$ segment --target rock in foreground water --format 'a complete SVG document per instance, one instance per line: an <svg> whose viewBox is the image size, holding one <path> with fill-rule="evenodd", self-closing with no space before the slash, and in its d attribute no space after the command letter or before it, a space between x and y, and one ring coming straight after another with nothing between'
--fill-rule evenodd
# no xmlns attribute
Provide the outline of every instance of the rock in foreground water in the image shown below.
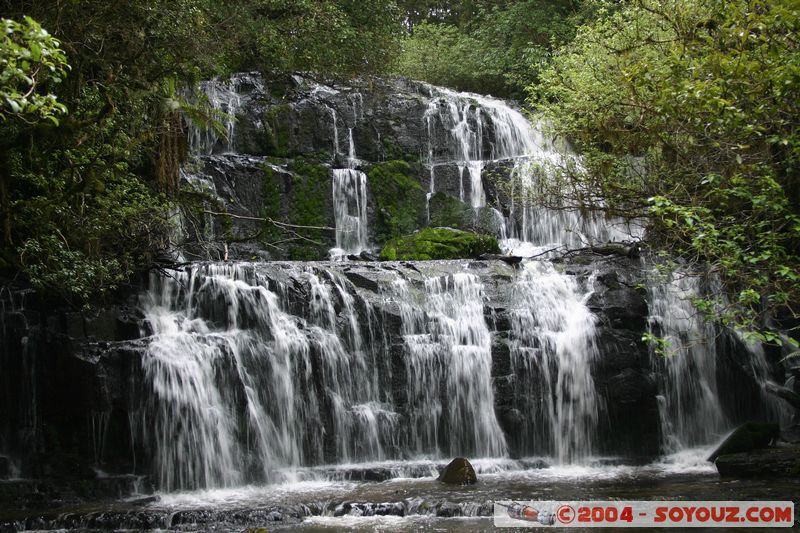
<svg viewBox="0 0 800 533"><path fill-rule="evenodd" d="M775 439L780 435L780 429L778 425L774 423L754 422L748 422L736 428L709 457L708 461L715 461L719 456L724 455L750 451L766 447Z"/></svg>
<svg viewBox="0 0 800 533"><path fill-rule="evenodd" d="M451 461L439 475L438 480L446 484L463 485L473 484L477 483L477 476L470 462L465 458L458 457Z"/></svg>
<svg viewBox="0 0 800 533"><path fill-rule="evenodd" d="M794 446L792 447L783 447L769 448L747 452L729 454L718 457L714 464L722 478L800 478L800 447Z"/></svg>

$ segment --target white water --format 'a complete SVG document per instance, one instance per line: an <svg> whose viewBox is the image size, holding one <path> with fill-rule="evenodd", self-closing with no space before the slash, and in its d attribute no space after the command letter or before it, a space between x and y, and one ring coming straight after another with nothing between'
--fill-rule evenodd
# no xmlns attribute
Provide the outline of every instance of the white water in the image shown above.
<svg viewBox="0 0 800 533"><path fill-rule="evenodd" d="M240 93L241 77L237 76L225 81L215 79L200 83L198 88L207 100L208 106L213 110L212 119L221 121L226 133L223 138L215 129L206 125L195 125L190 119L188 136L189 152L193 155L209 155L216 152L231 153L235 145L236 123L236 115L242 107L242 97ZM246 80L250 83L254 80Z"/></svg>
<svg viewBox="0 0 800 533"><path fill-rule="evenodd" d="M353 128L348 128L348 169L332 169L332 194L334 209L336 236L336 246L328 252L332 260L344 260L349 255L357 255L368 248L367 193L367 177L365 173L356 169L359 163L356 153L356 149L353 134ZM363 98L359 93L353 103L354 122L359 119L359 109L363 119ZM331 108L334 129L336 154L339 154L338 126L336 112Z"/></svg>
<svg viewBox="0 0 800 533"><path fill-rule="evenodd" d="M431 98L424 116L428 138L427 163L430 168L429 198L436 192L435 180L437 167L456 165L459 177L459 198L475 209L488 206L483 173L487 165L504 161L511 166L510 180L503 186L511 200L510 210L504 224L501 246L504 252L514 255L531 256L555 247L579 247L599 242L641 239L641 228L616 220L605 220L601 215L583 214L574 209L550 209L536 205L536 194L543 181L550 179L554 168L580 167L579 158L565 147L560 149L544 135L540 124L532 125L522 113L508 106L504 101L469 93L462 93L431 86ZM469 200L466 195L468 182Z"/></svg>
<svg viewBox="0 0 800 533"><path fill-rule="evenodd" d="M659 406L661 411L665 452L675 452L689 446L713 442L731 426L725 418L717 388L715 333L713 325L701 318L691 299L700 295L697 277L675 272L661 283L653 283L649 286L650 298L650 326L667 342L666 353L662 356L654 354L654 363L663 368L660 390Z"/></svg>
<svg viewBox="0 0 800 533"><path fill-rule="evenodd" d="M595 339L595 318L585 304L592 290L582 289L575 277L559 273L549 262L530 262L525 264L512 288L512 337L511 350L512 366L515 376L515 403L520 412L532 414L519 428L519 437L526 452L554 456L559 463L581 461L593 452L593 439L598 421L597 394L590 371L592 362L598 355Z"/></svg>
<svg viewBox="0 0 800 533"><path fill-rule="evenodd" d="M368 247L367 212L367 178L365 173L354 169L332 169L333 202L336 225L336 249L331 251L331 256L341 256L349 254L357 254Z"/></svg>
<svg viewBox="0 0 800 533"><path fill-rule="evenodd" d="M769 367L761 345L747 343L732 331L724 331L712 323L704 319L693 303L694 298L700 298L710 289L721 295L721 289L712 286L704 292L699 274L680 269L667 273L653 272L648 287L650 307L649 327L651 332L666 342L662 354L657 354L653 346L652 358L654 370L659 379L659 405L662 433L662 448L665 453L677 453L690 448L716 442L736 425L728 419L720 388L720 369L718 365L726 334L738 340L740 350L744 351L748 373L760 387L761 415L769 419L786 423L786 410L779 399L765 389L770 380ZM737 364L729 359L725 365Z"/></svg>
<svg viewBox="0 0 800 533"><path fill-rule="evenodd" d="M144 444L152 446L159 485L165 489L236 486L245 482L270 480L275 469L321 462L325 456L325 438L334 448L336 457L346 460L383 459L385 443L393 443L395 415L383 405L373 374L381 347L371 336L373 329L361 323L359 304L341 279L327 271L322 279L313 269L297 276L306 283L312 297L308 321L286 311L285 287L273 291L251 265L200 265L171 279L154 277L145 303L147 319L154 332L142 362L149 389L137 428Z"/></svg>
<svg viewBox="0 0 800 533"><path fill-rule="evenodd" d="M416 306L400 281L390 296L400 304L407 351L406 363L408 393L405 419L396 412L392 393L388 351L373 308L359 297L353 286L334 270L286 264L287 283L271 281L252 263L196 265L170 278L154 276L143 305L152 335L143 357L144 384L143 403L134 421L134 437L152 452L154 473L162 490L225 487L292 479L292 470L317 464L382 461L407 455L493 457L506 454L506 442L494 413L494 396L491 378L491 334L483 314L483 287L477 275L462 273L427 279ZM299 295L290 297L291 290L301 290L307 300L307 309L297 309Z"/></svg>
<svg viewBox="0 0 800 533"><path fill-rule="evenodd" d="M496 417L492 368L492 333L484 316L485 289L480 278L465 271L412 283L398 276L386 297L398 305L404 353L398 363L376 330L382 326L374 311L338 272L320 267L292 266L291 283L268 282L252 265L199 266L173 279L155 279L146 315L155 333L145 358L145 379L151 391L137 427L143 442L152 442L158 476L163 488L221 487L302 478L304 469L328 462L341 465L422 457L443 458L459 455L503 461L510 447L554 461L552 476L589 475L593 458L602 409L590 370L597 356L595 318L586 306L593 283L561 272L550 261L525 262L510 284L511 353L516 431L505 436ZM500 160L512 167L513 201L501 232L505 252L530 256L551 248L638 237L637 232L572 210L551 210L533 205L531 193L549 177L547 165L579 164L575 157L546 139L521 113L496 99L433 88L425 116L431 197L436 191L436 169L448 165L458 168L458 196L474 209L489 208L483 170ZM677 355L665 360L653 359L659 382L664 451L671 454L662 465L665 472L701 467L690 450L713 443L732 425L724 416L717 386L715 329L697 318L688 297L699 289L676 278L665 286L650 285L651 323L671 340ZM357 94L340 118L331 106L335 153L340 156L339 121L347 128L347 168L332 170L332 193L336 223L336 258L367 249L367 176L360 171L353 131L365 116L363 98ZM213 105L234 111L241 102L220 89ZM196 154L219 150L219 139L197 137ZM292 286L302 285L309 303L300 308L287 295ZM753 358L753 374L767 378L763 355ZM407 377L399 392L392 381L392 363ZM235 122L230 121L229 141L235 138Z"/></svg>
<svg viewBox="0 0 800 533"><path fill-rule="evenodd" d="M405 364L408 383L409 423L411 435L410 448L414 453L438 456L443 452L453 455L467 454L473 457L497 456L506 454L506 443L494 412L494 395L491 380L491 335L483 315L483 288L478 277L464 272L426 280L424 302L421 306L415 305L406 282L398 277L394 284L394 290L401 312L403 337L406 345Z"/></svg>

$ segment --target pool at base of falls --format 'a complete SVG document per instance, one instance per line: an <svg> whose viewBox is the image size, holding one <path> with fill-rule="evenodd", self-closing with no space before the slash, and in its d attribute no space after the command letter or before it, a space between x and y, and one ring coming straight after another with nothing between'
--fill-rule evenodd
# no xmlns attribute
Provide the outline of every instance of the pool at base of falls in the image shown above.
<svg viewBox="0 0 800 533"><path fill-rule="evenodd" d="M462 487L445 485L436 480L436 474L443 461L419 460L346 464L315 467L286 473L286 482L260 486L248 486L159 494L157 500L142 505L134 499L108 504L30 514L38 517L27 522L36 530L68 529L86 533L110 528L143 531L242 531L249 527L264 527L269 530L312 531L354 530L359 531L492 531L492 502L503 499L525 500L670 499L707 500L782 499L791 492L790 482L749 480L725 481L719 479L713 466L705 460L710 448L703 447L686 450L643 465L626 464L615 458L594 457L579 465L552 465L542 458L513 459L503 458L474 459L473 464L478 474L478 484ZM336 478L342 471L372 471L385 468L395 476L383 482L355 481ZM0 515L0 525L7 523Z"/></svg>

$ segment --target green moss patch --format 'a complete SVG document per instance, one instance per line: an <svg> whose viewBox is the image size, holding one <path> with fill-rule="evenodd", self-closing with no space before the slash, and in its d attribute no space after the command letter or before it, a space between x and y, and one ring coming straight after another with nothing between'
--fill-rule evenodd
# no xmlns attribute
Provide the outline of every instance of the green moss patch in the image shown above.
<svg viewBox="0 0 800 533"><path fill-rule="evenodd" d="M500 252L497 239L491 236L447 228L427 228L413 234L390 240L381 251L380 258L384 260L422 260L445 259L474 258L487 253L495 254Z"/></svg>
<svg viewBox="0 0 800 533"><path fill-rule="evenodd" d="M289 128L292 111L291 107L287 104L280 104L269 109L266 113L264 122L264 126L266 137L266 142L269 156L287 157L290 153L290 137Z"/></svg>
<svg viewBox="0 0 800 533"><path fill-rule="evenodd" d="M372 166L368 173L369 186L375 202L377 212L375 233L379 241L385 242L393 238L408 234L424 225L426 216L426 194L418 180L413 166L406 161L394 160Z"/></svg>
<svg viewBox="0 0 800 533"><path fill-rule="evenodd" d="M469 223L472 212L471 208L461 201L445 194L441 192L437 192L431 197L429 206L430 212L430 225L434 227L443 227L462 228L466 227Z"/></svg>
<svg viewBox="0 0 800 533"><path fill-rule="evenodd" d="M296 225L307 226L325 226L329 224L328 216L329 210L327 201L330 190L330 175L329 168L323 165L311 162L303 158L296 158L292 168L294 172L289 213L289 222ZM325 236L321 230L301 230L304 236L315 241L324 243L319 245L306 241L297 242L289 247L289 257L293 260L315 260L324 257L327 248L324 241Z"/></svg>
<svg viewBox="0 0 800 533"><path fill-rule="evenodd" d="M278 176L271 166L265 164L262 168L264 173L263 182L263 201L261 211L261 216L275 220L281 220L283 215L281 211L281 204L282 188L279 175ZM271 223L265 220L262 236L263 241L270 243L276 242L280 239L281 233L279 229Z"/></svg>
<svg viewBox="0 0 800 533"><path fill-rule="evenodd" d="M329 204L330 182L330 172L328 167L318 163L312 158L297 157L287 169L291 172L291 178L267 164L263 165L263 199L261 209L262 217L301 226L329 226L332 222L332 212ZM319 260L325 256L330 245L331 233L313 229L298 229L297 233L320 244L299 239L280 246L286 250L286 257L293 260ZM259 238L265 245L280 242L293 236L266 220Z"/></svg>

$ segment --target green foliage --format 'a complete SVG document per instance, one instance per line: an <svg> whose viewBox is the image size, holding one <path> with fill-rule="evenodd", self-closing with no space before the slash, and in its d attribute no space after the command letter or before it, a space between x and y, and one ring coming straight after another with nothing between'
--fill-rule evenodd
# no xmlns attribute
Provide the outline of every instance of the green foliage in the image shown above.
<svg viewBox="0 0 800 533"><path fill-rule="evenodd" d="M419 161L419 155L406 152L389 137L382 138L383 152L383 159L388 161L391 160L400 160L405 161L411 164L418 163Z"/></svg>
<svg viewBox="0 0 800 533"><path fill-rule="evenodd" d="M673 355L670 351L671 345L672 347L670 340L657 336L650 332L645 332L642 337L642 341L643 341L651 346L656 354L660 356L665 357Z"/></svg>
<svg viewBox="0 0 800 533"><path fill-rule="evenodd" d="M20 211L19 233L32 235L22 242L19 251L20 267L35 287L45 292L57 294L76 305L82 305L93 297L100 297L120 286L143 265L152 262L154 255L167 247L166 236L173 225L169 216L169 206L164 200L151 194L139 179L120 168L118 172L109 172L102 183L102 187L81 196L81 204L73 204L68 193L69 181L56 179L37 184L31 181L26 184L35 188L36 194L14 206Z"/></svg>
<svg viewBox="0 0 800 533"><path fill-rule="evenodd" d="M217 30L218 40L215 47L226 55L224 63L234 70L258 69L266 72L275 71L283 72L306 71L344 76L380 71L394 52L401 27L402 14L393 0L250 0L222 5L209 0L203 3L209 27Z"/></svg>
<svg viewBox="0 0 800 533"><path fill-rule="evenodd" d="M369 187L376 204L377 212L376 236L380 242L384 242L392 238L410 233L425 224L425 216L426 194L417 179L412 165L405 161L396 160L374 165L368 172Z"/></svg>
<svg viewBox="0 0 800 533"><path fill-rule="evenodd" d="M495 254L500 253L497 239L491 236L447 228L426 228L411 235L395 238L386 243L380 254L380 260L423 260L475 258L483 254Z"/></svg>
<svg viewBox="0 0 800 533"><path fill-rule="evenodd" d="M428 6L429 16L413 27L413 32L403 43L403 52L399 57L395 68L400 74L433 83L481 93L519 97L523 95L525 87L537 78L539 72L549 61L553 45L569 41L573 37L576 25L586 14L578 2L559 0L520 0L512 2L458 2L461 8L455 10L456 16L436 16L437 11Z"/></svg>
<svg viewBox="0 0 800 533"><path fill-rule="evenodd" d="M263 181L263 203L261 211L261 216L266 219L279 220L282 218L281 206L280 204L282 189L279 179L272 167L265 164L263 167L264 174ZM280 238L281 234L280 230L272 223L265 219L262 236L263 240L268 243L276 242Z"/></svg>
<svg viewBox="0 0 800 533"><path fill-rule="evenodd" d="M66 113L66 107L57 101L57 97L48 91L49 87L61 82L68 68L66 56L60 48L60 43L46 32L36 21L26 16L22 22L0 18L0 76L0 121L5 121L11 117L26 121L48 120L57 125L59 116Z"/></svg>
<svg viewBox="0 0 800 533"><path fill-rule="evenodd" d="M697 302L706 314L771 342L764 330L771 320L798 316L794 306L800 297L800 184L797 178L800 159L800 47L795 37L800 29L800 10L794 1L728 3L717 0L637 0L600 10L596 21L580 30L573 44L561 50L539 84L532 88L545 117L559 134L575 142L585 156L583 170L563 168L553 187L542 194L572 205L600 207L613 214L649 218L648 237L654 246L707 266L720 275L727 293L715 301Z"/></svg>

